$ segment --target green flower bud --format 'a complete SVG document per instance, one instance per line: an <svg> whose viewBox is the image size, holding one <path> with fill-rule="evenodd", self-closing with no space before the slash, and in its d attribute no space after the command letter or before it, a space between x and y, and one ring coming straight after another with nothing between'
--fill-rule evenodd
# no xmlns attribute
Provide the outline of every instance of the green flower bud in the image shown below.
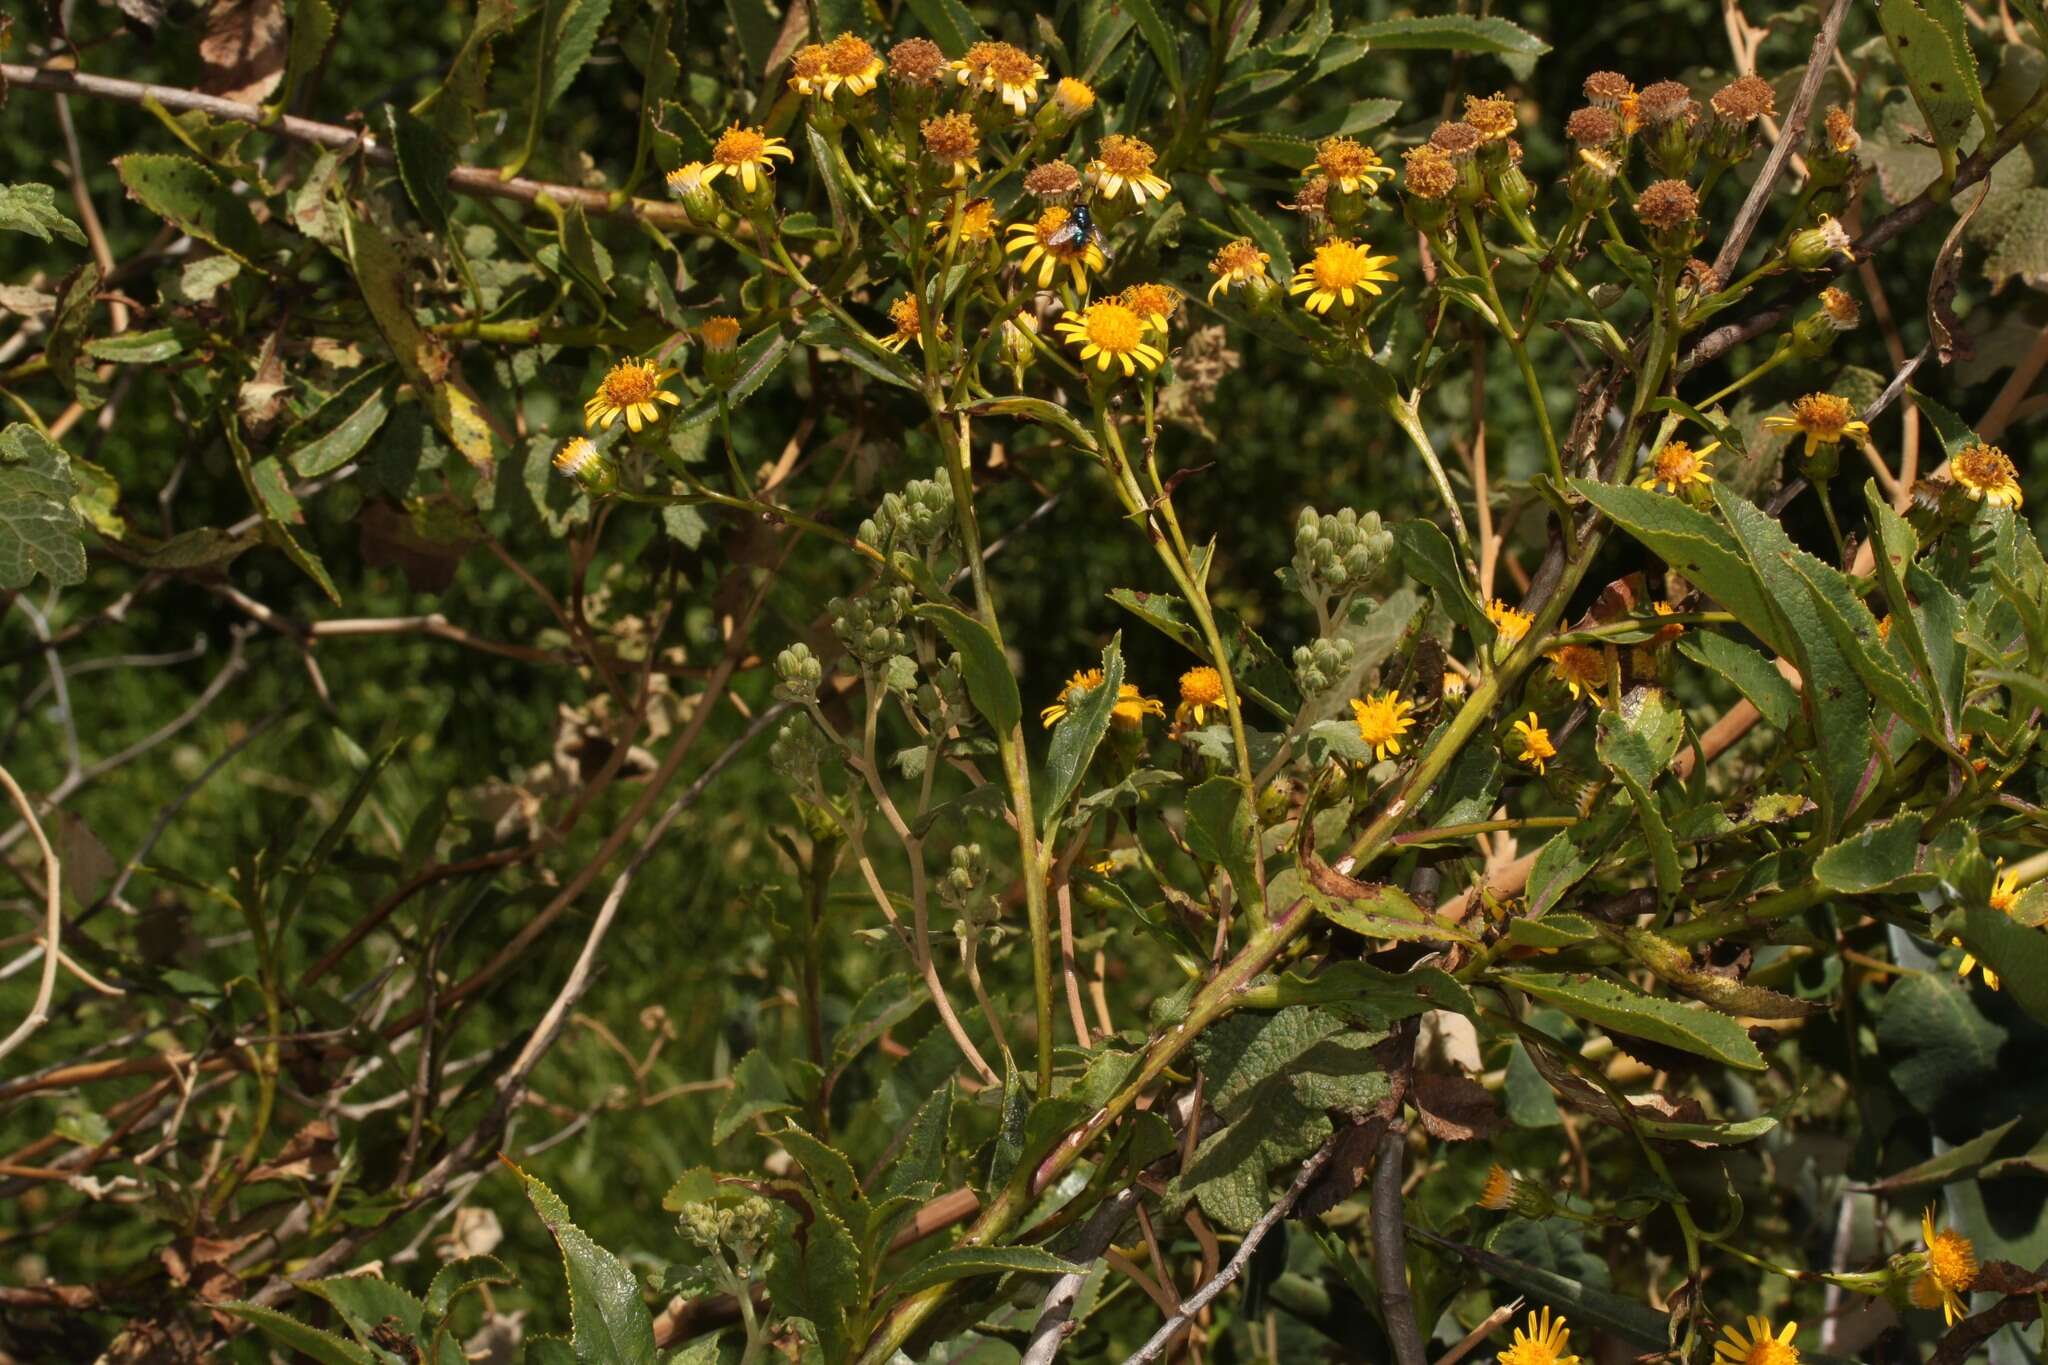
<svg viewBox="0 0 2048 1365"><path fill-rule="evenodd" d="M778 682L774 692L777 697L799 705L815 700L822 681L823 665L807 644L799 642L779 652L775 660L775 669Z"/></svg>
<svg viewBox="0 0 2048 1365"><path fill-rule="evenodd" d="M609 459L587 437L577 436L565 443L552 459L555 469L574 478L592 497L602 497L612 492L617 486L617 470Z"/></svg>
<svg viewBox="0 0 2048 1365"><path fill-rule="evenodd" d="M1786 247L1787 260L1797 269L1815 271L1830 268L1838 263L1845 264L1853 263L1855 259L1847 231L1832 217L1823 214L1814 226L1801 230L1792 236Z"/></svg>

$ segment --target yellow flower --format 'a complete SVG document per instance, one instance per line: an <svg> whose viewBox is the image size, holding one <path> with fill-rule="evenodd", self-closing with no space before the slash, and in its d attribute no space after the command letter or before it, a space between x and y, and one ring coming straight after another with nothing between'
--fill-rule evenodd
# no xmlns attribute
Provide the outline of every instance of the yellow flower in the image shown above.
<svg viewBox="0 0 2048 1365"><path fill-rule="evenodd" d="M958 217L959 241L964 244L973 244L993 239L995 224L995 214L993 200L985 197L969 200L961 207ZM953 228L949 217L928 222L927 227L935 234L945 234Z"/></svg>
<svg viewBox="0 0 2048 1365"><path fill-rule="evenodd" d="M1086 172L1089 182L1101 193L1110 198L1127 189L1135 202L1142 205L1149 196L1161 200L1170 192L1171 184L1151 171L1157 154L1149 144L1138 138L1122 134L1111 134L1100 143L1096 158L1088 163Z"/></svg>
<svg viewBox="0 0 2048 1365"><path fill-rule="evenodd" d="M705 163L693 161L683 164L667 174L664 181L670 193L679 197L694 193L709 180L709 169Z"/></svg>
<svg viewBox="0 0 2048 1365"><path fill-rule="evenodd" d="M1127 377L1134 373L1135 365L1141 364L1148 370L1155 369L1164 359L1163 352L1144 340L1146 324L1138 314L1119 302L1102 300L1076 312L1067 312L1055 324L1055 330L1071 342L1080 345L1082 361L1097 360L1099 368L1106 371L1113 362L1120 362Z"/></svg>
<svg viewBox="0 0 2048 1365"><path fill-rule="evenodd" d="M1466 96L1464 104L1464 121L1479 131L1487 142L1496 142L1508 138L1517 130L1519 120L1514 103L1503 94L1497 93L1490 97Z"/></svg>
<svg viewBox="0 0 2048 1365"><path fill-rule="evenodd" d="M708 319L698 327L699 336L708 352L725 353L733 350L737 342L741 329L737 318L719 314Z"/></svg>
<svg viewBox="0 0 2048 1365"><path fill-rule="evenodd" d="M1019 114L1024 113L1029 102L1037 97L1037 86L1047 75L1046 69L1031 55L1008 43L984 41L972 44L963 57L952 64L958 83L988 93L999 93L1001 100Z"/></svg>
<svg viewBox="0 0 2048 1365"><path fill-rule="evenodd" d="M1377 296L1382 293L1378 283L1395 280L1395 276L1382 268L1395 260L1394 256L1373 256L1369 244L1363 245L1342 239L1332 239L1317 248L1314 258L1296 272L1289 290L1291 295L1309 294L1304 306L1313 313L1325 313L1340 300L1348 308L1360 292Z"/></svg>
<svg viewBox="0 0 2048 1365"><path fill-rule="evenodd" d="M845 32L826 44L821 92L826 99L832 98L842 84L854 95L864 95L873 91L884 69L884 64L871 45L855 34Z"/></svg>
<svg viewBox="0 0 2048 1365"><path fill-rule="evenodd" d="M1584 697L1598 706L1603 704L1604 694L1609 678L1608 662L1604 651L1589 645L1570 644L1563 646L1547 655L1560 681L1565 683L1574 699Z"/></svg>
<svg viewBox="0 0 2048 1365"><path fill-rule="evenodd" d="M1781 1331L1775 1331L1767 1318L1751 1315L1746 1320L1748 1331L1744 1332L1732 1324L1724 1327L1724 1339L1715 1343L1715 1365L1799 1365L1799 1351L1791 1344L1796 1331L1796 1323L1788 1322Z"/></svg>
<svg viewBox="0 0 2048 1365"><path fill-rule="evenodd" d="M919 127L927 155L948 172L947 185L963 185L979 168L980 135L973 118L966 113L954 112L924 120Z"/></svg>
<svg viewBox="0 0 2048 1365"><path fill-rule="evenodd" d="M658 370L653 362L630 360L618 362L601 380L595 393L584 406L587 428L608 427L622 414L633 432L639 432L644 425L658 420L661 415L657 402L676 407L682 401L677 395L662 387L662 382L676 372L672 369Z"/></svg>
<svg viewBox="0 0 2048 1365"><path fill-rule="evenodd" d="M586 437L578 436L570 439L554 455L552 463L558 471L571 476L580 478L601 458L595 445Z"/></svg>
<svg viewBox="0 0 2048 1365"><path fill-rule="evenodd" d="M1838 444L1844 437L1863 438L1869 435L1869 425L1854 417L1854 410L1848 400L1832 394L1814 392L1794 401L1791 416L1771 416L1763 418L1762 425L1766 430L1796 432L1805 435L1805 455L1812 456L1820 446Z"/></svg>
<svg viewBox="0 0 2048 1365"><path fill-rule="evenodd" d="M1050 205L1033 222L1012 224L1008 230L1011 239L1006 248L1009 253L1025 252L1021 267L1028 278L1035 264L1038 268L1036 279L1039 289L1049 288L1060 266L1069 266L1077 293L1085 295L1088 289L1087 270L1103 270L1107 262L1091 233L1072 240L1065 235L1072 211L1061 205Z"/></svg>
<svg viewBox="0 0 2048 1365"><path fill-rule="evenodd" d="M1180 307L1181 299L1179 291L1169 285L1158 283L1141 283L1129 287L1116 297L1117 302L1137 315L1163 338L1168 335L1170 321Z"/></svg>
<svg viewBox="0 0 2048 1365"><path fill-rule="evenodd" d="M2023 498L2014 463L1999 447L1982 444L1970 444L1955 456L1950 467L1954 480L1963 487L1971 499L1985 501L1994 506L2009 506L2017 510L2022 504Z"/></svg>
<svg viewBox="0 0 2048 1365"><path fill-rule="evenodd" d="M1395 170L1383 162L1375 150L1347 136L1325 137L1317 146L1315 161L1304 173L1311 176L1321 173L1333 188L1348 193L1362 189L1369 194L1377 190L1379 180L1394 178Z"/></svg>
<svg viewBox="0 0 2048 1365"><path fill-rule="evenodd" d="M1050 728L1063 719L1091 693L1102 686L1105 680L1103 672L1099 667L1075 672L1062 690L1057 701L1043 710L1041 716L1043 726ZM1119 687L1118 700L1112 712L1112 719L1120 725L1135 727L1148 715L1164 718L1164 705L1156 699L1143 697L1135 684L1125 683Z"/></svg>
<svg viewBox="0 0 2048 1365"><path fill-rule="evenodd" d="M1533 625L1534 619L1532 614L1507 605L1501 599L1495 598L1486 605L1485 614L1497 631L1499 642L1503 648L1511 648L1523 639Z"/></svg>
<svg viewBox="0 0 2048 1365"><path fill-rule="evenodd" d="M1222 710L1223 702L1222 680L1218 671L1212 667L1200 666L1187 671L1180 678L1180 704L1176 711L1178 717L1191 717L1196 725L1205 725L1209 709Z"/></svg>
<svg viewBox="0 0 2048 1365"><path fill-rule="evenodd" d="M1561 1315L1554 1318L1547 1306L1539 1312L1529 1311L1526 1329L1516 1328L1510 1349L1498 1355L1499 1365L1577 1365L1578 1357L1567 1352L1569 1337L1566 1319Z"/></svg>
<svg viewBox="0 0 2048 1365"><path fill-rule="evenodd" d="M760 128L744 128L734 122L719 138L714 146L711 163L704 172L703 181L708 184L722 174L737 176L744 189L751 194L763 181L763 171L772 177L772 158L793 159L793 153L782 138L767 136Z"/></svg>
<svg viewBox="0 0 2048 1365"><path fill-rule="evenodd" d="M1350 701L1361 741L1373 751L1377 759L1384 760L1391 754L1398 755L1402 748L1400 737L1413 726L1413 720L1406 714L1414 708L1394 690L1378 694L1370 694L1363 700Z"/></svg>
<svg viewBox="0 0 2048 1365"><path fill-rule="evenodd" d="M1547 772L1546 764L1548 760L1558 755L1547 730L1541 726L1538 714L1532 711L1526 721L1516 721L1512 727L1522 746L1521 761L1530 764L1540 775Z"/></svg>
<svg viewBox="0 0 2048 1365"><path fill-rule="evenodd" d="M1096 104L1096 92L1087 82L1071 77L1063 77L1055 84L1052 94L1053 101L1062 116L1070 120L1077 119Z"/></svg>
<svg viewBox="0 0 2048 1365"><path fill-rule="evenodd" d="M1712 442L1696 450L1683 441L1673 440L1658 450L1654 457L1650 473L1638 483L1640 488L1655 491L1660 485L1672 493L1679 493L1689 484L1706 484L1712 481L1711 465L1706 457L1719 447L1719 441Z"/></svg>
<svg viewBox="0 0 2048 1365"><path fill-rule="evenodd" d="M899 352L910 342L914 340L921 342L921 317L918 299L915 295L906 293L889 306L888 315L895 328L894 334L881 342L884 347L892 351Z"/></svg>
<svg viewBox="0 0 2048 1365"><path fill-rule="evenodd" d="M1513 1182L1511 1175L1502 1165L1495 1163L1490 1168L1481 1194L1477 1202L1478 1207L1493 1211L1501 1211L1507 1209Z"/></svg>
<svg viewBox="0 0 2048 1365"><path fill-rule="evenodd" d="M1468 680L1464 674L1447 669L1444 674L1441 686L1441 693L1445 701L1454 704L1462 701L1467 694L1469 686Z"/></svg>
<svg viewBox="0 0 2048 1365"><path fill-rule="evenodd" d="M1216 278L1208 292L1208 301L1213 304L1219 292L1266 278L1270 254L1259 249L1249 238L1240 238L1220 248L1210 262L1209 269Z"/></svg>
<svg viewBox="0 0 2048 1365"><path fill-rule="evenodd" d="M2017 904L2019 889L2017 872L2005 872L2002 858L1998 864L1993 886L1988 898L1989 908L2011 916ZM1973 971L1980 970L1986 988L1996 991L2000 989L2000 977L1994 970L1980 963L1974 955L1966 951L1956 971L1959 979L1967 980ZM1961 940L1953 940L1955 946L1962 947ZM1964 735L1962 739L1966 741L1971 737ZM1967 743L1963 747L1967 753Z"/></svg>
<svg viewBox="0 0 2048 1365"><path fill-rule="evenodd" d="M791 73L787 83L790 88L804 95L812 95L817 93L825 74L827 59L827 47L822 44L805 44L791 57Z"/></svg>
<svg viewBox="0 0 2048 1365"><path fill-rule="evenodd" d="M1971 1239L1951 1229L1936 1232L1933 1205L1924 1209L1921 1223L1927 1258L1927 1269L1912 1285L1912 1298L1916 1305L1927 1308L1941 1307L1945 1325L1951 1325L1969 1314L1963 1295L1969 1292L1978 1275L1978 1262Z"/></svg>

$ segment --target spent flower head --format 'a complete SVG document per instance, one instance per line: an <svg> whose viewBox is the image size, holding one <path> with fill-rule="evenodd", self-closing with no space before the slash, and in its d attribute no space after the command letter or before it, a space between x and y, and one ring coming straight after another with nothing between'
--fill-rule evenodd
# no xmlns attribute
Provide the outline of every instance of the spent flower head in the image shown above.
<svg viewBox="0 0 2048 1365"><path fill-rule="evenodd" d="M1323 139L1317 146L1315 158L1307 174L1321 173L1334 188L1346 193L1373 192L1381 181L1393 178L1395 170L1384 162L1375 150L1348 136L1335 135Z"/></svg>
<svg viewBox="0 0 2048 1365"><path fill-rule="evenodd" d="M980 41L971 45L962 58L951 64L959 84L979 91L998 95L1001 101L1021 115L1038 95L1038 85L1047 75L1046 68L1028 53L1006 42Z"/></svg>
<svg viewBox="0 0 2048 1365"><path fill-rule="evenodd" d="M1051 161L1034 166L1024 175L1023 186L1027 192L1042 200L1065 200L1081 187L1083 180L1081 173L1066 161Z"/></svg>
<svg viewBox="0 0 2048 1365"><path fill-rule="evenodd" d="M1271 255L1260 249L1250 238L1239 238L1218 249L1208 266L1215 279L1207 294L1208 301L1214 303L1218 294L1234 288L1243 288L1268 279L1267 270Z"/></svg>

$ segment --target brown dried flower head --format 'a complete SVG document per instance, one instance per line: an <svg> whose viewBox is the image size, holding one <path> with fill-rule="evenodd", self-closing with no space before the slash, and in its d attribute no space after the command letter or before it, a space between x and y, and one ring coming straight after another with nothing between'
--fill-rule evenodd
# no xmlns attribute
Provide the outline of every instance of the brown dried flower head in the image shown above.
<svg viewBox="0 0 2048 1365"><path fill-rule="evenodd" d="M1305 182L1297 192L1293 201L1282 206L1305 215L1320 215L1325 212L1329 188L1329 180L1319 175Z"/></svg>
<svg viewBox="0 0 2048 1365"><path fill-rule="evenodd" d="M1688 116L1694 103L1690 90L1678 81L1660 81L1645 88L1638 98L1638 109L1643 122L1652 125L1666 124Z"/></svg>
<svg viewBox="0 0 2048 1365"><path fill-rule="evenodd" d="M1404 152L1404 189L1419 200L1434 201L1444 199L1457 184L1457 171L1449 157L1435 145L1425 144Z"/></svg>
<svg viewBox="0 0 2048 1365"><path fill-rule="evenodd" d="M1747 75L1729 83L1711 97L1710 104L1716 115L1727 122L1744 125L1775 113L1775 94L1769 82L1757 75Z"/></svg>
<svg viewBox="0 0 2048 1365"><path fill-rule="evenodd" d="M897 44L890 51L888 61L888 77L899 85L929 87L935 85L946 71L947 60L942 50L929 39L914 37Z"/></svg>
<svg viewBox="0 0 2048 1365"><path fill-rule="evenodd" d="M1467 96L1464 103L1464 122L1474 128L1485 141L1499 141L1511 135L1519 124L1514 103L1503 94L1497 92L1493 96L1485 98Z"/></svg>
<svg viewBox="0 0 2048 1365"><path fill-rule="evenodd" d="M1832 105L1824 116L1824 135L1828 148L1839 155L1850 155L1860 147L1860 136L1855 129L1852 115L1840 105Z"/></svg>
<svg viewBox="0 0 2048 1365"><path fill-rule="evenodd" d="M1594 104L1609 108L1616 108L1625 100L1635 96L1635 88L1628 78L1618 72L1608 70L1593 73L1586 77L1582 88L1586 98Z"/></svg>
<svg viewBox="0 0 2048 1365"><path fill-rule="evenodd" d="M949 163L967 160L978 152L980 145L979 132L972 117L964 113L954 112L925 120L921 126L921 134L927 150L936 160Z"/></svg>
<svg viewBox="0 0 2048 1365"><path fill-rule="evenodd" d="M1595 105L1588 105L1575 110L1567 119L1565 130L1568 137L1576 144L1583 147L1605 146L1615 141L1621 131L1620 121L1611 110Z"/></svg>
<svg viewBox="0 0 2048 1365"><path fill-rule="evenodd" d="M1836 331L1852 331L1860 325L1860 306L1854 297L1845 290L1833 285L1820 290L1819 300L1822 311Z"/></svg>
<svg viewBox="0 0 2048 1365"><path fill-rule="evenodd" d="M1023 185L1027 192L1041 199L1050 199L1070 195L1078 189L1082 181L1081 173L1066 161L1052 161L1035 166L1024 176Z"/></svg>
<svg viewBox="0 0 2048 1365"><path fill-rule="evenodd" d="M1692 187L1682 180L1669 179L1651 183L1638 196L1635 205L1636 214L1645 225L1653 229L1675 229L1697 218L1699 206L1698 196Z"/></svg>
<svg viewBox="0 0 2048 1365"><path fill-rule="evenodd" d="M1701 296L1717 292L1721 286L1721 278L1709 262L1699 258L1691 258L1683 267L1681 278L1682 286Z"/></svg>
<svg viewBox="0 0 2048 1365"><path fill-rule="evenodd" d="M1438 150L1454 158L1470 155L1483 141L1483 135L1471 124L1461 121L1439 123L1432 133L1428 142Z"/></svg>

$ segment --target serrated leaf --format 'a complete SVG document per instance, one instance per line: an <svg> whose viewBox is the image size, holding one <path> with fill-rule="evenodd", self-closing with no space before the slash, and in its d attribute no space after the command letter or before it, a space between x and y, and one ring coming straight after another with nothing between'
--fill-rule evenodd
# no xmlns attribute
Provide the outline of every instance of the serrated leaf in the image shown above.
<svg viewBox="0 0 2048 1365"><path fill-rule="evenodd" d="M578 1359L586 1364L602 1361L607 1365L655 1365L656 1349L652 1320L635 1274L570 1220L569 1211L551 1189L507 1160L506 1164L519 1176L531 1204L556 1242L564 1264L572 1316L572 1340Z"/></svg>
<svg viewBox="0 0 2048 1365"><path fill-rule="evenodd" d="M23 232L49 244L57 235L80 245L87 243L81 228L56 207L54 190L49 186L32 182L16 185L0 185L0 228Z"/></svg>
<svg viewBox="0 0 2048 1365"><path fill-rule="evenodd" d="M732 1086L727 1092L714 1121L711 1137L714 1144L725 1142L757 1119L772 1114L794 1112L798 1107L772 1057L764 1049L756 1048L743 1057L732 1073Z"/></svg>
<svg viewBox="0 0 2048 1365"><path fill-rule="evenodd" d="M1814 862L1814 878L1828 889L1853 894L1884 890L1907 890L1933 883L1933 874L1918 872L1923 816L1910 812L1868 826L1822 852Z"/></svg>
<svg viewBox="0 0 2048 1365"><path fill-rule="evenodd" d="M259 261L265 254L260 230L246 203L197 161L175 155L134 153L114 159L115 169L131 197L184 232L210 244L250 268L260 268Z"/></svg>
<svg viewBox="0 0 2048 1365"><path fill-rule="evenodd" d="M304 1282L303 1287L335 1308L356 1339L367 1346L382 1323L393 1318L408 1335L417 1335L424 1310L422 1302L400 1286L374 1275L332 1277Z"/></svg>
<svg viewBox="0 0 2048 1365"><path fill-rule="evenodd" d="M1679 651L1686 657L1723 675L1775 729L1785 731L1800 708L1797 692L1772 663L1761 654L1714 631L1704 630L1689 633L1678 642Z"/></svg>
<svg viewBox="0 0 2048 1365"><path fill-rule="evenodd" d="M1054 727L1046 761L1047 798L1041 822L1050 831L1080 783L1112 721L1119 702L1124 673L1119 634L1106 645L1101 656L1102 683L1078 697L1063 692L1061 699L1068 711Z"/></svg>
<svg viewBox="0 0 2048 1365"><path fill-rule="evenodd" d="M1315 143L1305 138L1283 134L1247 131L1225 133L1222 138L1225 142L1294 171L1302 170L1315 159L1316 151Z"/></svg>
<svg viewBox="0 0 2048 1365"><path fill-rule="evenodd" d="M834 1037L831 1064L835 1071L842 1068L890 1029L907 1019L930 1000L921 981L910 973L899 973L880 979L866 989Z"/></svg>
<svg viewBox="0 0 2048 1365"><path fill-rule="evenodd" d="M85 578L86 562L82 538L86 526L72 504L78 487L64 452L28 423L13 423L0 432L0 589L14 590L27 587L38 573L56 587L75 586Z"/></svg>
<svg viewBox="0 0 2048 1365"><path fill-rule="evenodd" d="M1121 5L1134 19L1138 30L1151 48L1170 87L1178 95L1184 87L1178 40L1154 0L1120 0Z"/></svg>
<svg viewBox="0 0 2048 1365"><path fill-rule="evenodd" d="M922 1104L912 1120L896 1161L892 1163L883 1187L885 1197L900 1194L943 1180L955 1088L949 1078Z"/></svg>
<svg viewBox="0 0 2048 1365"><path fill-rule="evenodd" d="M2015 1117L1941 1153L1873 1183L1856 1188L1867 1192L1892 1193L1925 1185L1936 1185L1973 1179L1992 1158L1997 1148L2021 1120Z"/></svg>
<svg viewBox="0 0 2048 1365"><path fill-rule="evenodd" d="M1257 904L1260 895L1253 854L1253 839L1257 837L1253 817L1246 805L1244 788L1238 779L1218 775L1190 790L1185 801L1186 816L1185 837L1194 856L1223 868L1230 879L1240 904Z"/></svg>
<svg viewBox="0 0 2048 1365"><path fill-rule="evenodd" d="M1909 676L1886 649L1875 619L1843 575L1817 560L1802 555L1788 558L1786 562L1801 576L1828 633L1872 696L1930 741L1940 743L1944 737L1931 696Z"/></svg>
<svg viewBox="0 0 2048 1365"><path fill-rule="evenodd" d="M789 337L778 328L770 328L752 336L740 345L735 356L732 380L722 389L714 387L681 411L674 420L675 426L684 427L710 420L718 414L721 393L728 408L735 408L754 394L780 367L789 355L792 345Z"/></svg>
<svg viewBox="0 0 2048 1365"><path fill-rule="evenodd" d="M1596 940L1600 937L1599 927L1581 916L1567 913L1553 913L1535 919L1518 917L1509 923L1505 937L1509 943L1541 950L1552 951Z"/></svg>
<svg viewBox="0 0 2048 1365"><path fill-rule="evenodd" d="M1538 850L1526 887L1530 917L1542 916L1587 875L1607 851L1630 818L1630 810L1610 804L1602 806L1580 822L1552 837Z"/></svg>
<svg viewBox="0 0 2048 1365"><path fill-rule="evenodd" d="M1968 53L1966 39L1960 54L1956 46L1962 35L1953 35L1917 0L1878 0L1877 18L1915 102L1927 123L1927 131L1944 153L1944 164L1949 164L1968 130L1982 96L1973 59Z"/></svg>
<svg viewBox="0 0 2048 1365"><path fill-rule="evenodd" d="M783 1233L771 1244L773 1250L765 1279L778 1314L807 1319L815 1328L824 1362L851 1361L857 1344L852 1341L854 1314L858 1311L864 1292L859 1252L852 1234L841 1219L828 1209L816 1208L800 1243L793 1234L794 1212L785 1217Z"/></svg>
<svg viewBox="0 0 2048 1365"><path fill-rule="evenodd" d="M1638 488L1573 478L1569 485L1628 533L1651 549L1775 650L1790 657L1789 646L1773 612L1761 579L1727 530L1677 497Z"/></svg>
<svg viewBox="0 0 2048 1365"><path fill-rule="evenodd" d="M358 454L382 425L391 411L391 396L387 387L378 383L360 403L329 430L295 449L284 458L300 476L310 478L320 476L340 467Z"/></svg>
<svg viewBox="0 0 2048 1365"><path fill-rule="evenodd" d="M1654 791L1655 782L1665 772L1683 738L1685 727L1683 712L1661 688L1642 687L1626 693L1617 711L1601 711L1597 724L1596 755L1628 790L1638 823L1649 848L1661 905L1669 907L1678 893L1682 877L1673 840Z"/></svg>
<svg viewBox="0 0 2048 1365"><path fill-rule="evenodd" d="M265 1334L287 1348L302 1354L321 1365L373 1365L373 1357L362 1347L322 1330L307 1325L281 1312L248 1302L235 1301L214 1305L218 1310L253 1324Z"/></svg>
<svg viewBox="0 0 2048 1365"><path fill-rule="evenodd" d="M1367 41L1377 50L1441 50L1535 57L1551 51L1549 44L1510 21L1495 17L1480 18L1467 15L1451 14L1397 18L1349 27L1348 35Z"/></svg>
<svg viewBox="0 0 2048 1365"><path fill-rule="evenodd" d="M913 1266L891 1285L892 1292L905 1296L930 1287L977 1275L1012 1273L1047 1275L1069 1274L1081 1267L1042 1248L1028 1246L958 1247L941 1252Z"/></svg>
<svg viewBox="0 0 2048 1365"><path fill-rule="evenodd" d="M1008 734L1021 723L1022 705L1017 683L1000 646L981 623L953 606L929 602L914 609L914 614L936 627L961 655L965 680L971 700L997 734Z"/></svg>
<svg viewBox="0 0 2048 1365"><path fill-rule="evenodd" d="M1647 994L1620 981L1600 976L1515 971L1500 973L1498 979L1529 996L1552 1005L1581 1020L1747 1070L1764 1071L1767 1064L1741 1025L1725 1015Z"/></svg>
<svg viewBox="0 0 2048 1365"><path fill-rule="evenodd" d="M317 66L334 34L336 16L328 0L289 0L288 34L284 78L277 107L286 110L294 108L300 84Z"/></svg>
<svg viewBox="0 0 2048 1365"><path fill-rule="evenodd" d="M422 219L436 233L447 234L452 197L447 178L459 159L454 148L437 128L389 104L384 111L401 182L407 196Z"/></svg>

